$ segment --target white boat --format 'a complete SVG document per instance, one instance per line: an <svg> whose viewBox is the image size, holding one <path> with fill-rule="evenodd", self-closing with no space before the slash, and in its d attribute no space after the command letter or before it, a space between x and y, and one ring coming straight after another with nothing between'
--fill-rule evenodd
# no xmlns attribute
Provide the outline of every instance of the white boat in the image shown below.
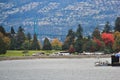
<svg viewBox="0 0 120 80"><path fill-rule="evenodd" d="M96 62L95 61L95 66L108 66L109 65L108 61L104 62L100 61Z"/></svg>

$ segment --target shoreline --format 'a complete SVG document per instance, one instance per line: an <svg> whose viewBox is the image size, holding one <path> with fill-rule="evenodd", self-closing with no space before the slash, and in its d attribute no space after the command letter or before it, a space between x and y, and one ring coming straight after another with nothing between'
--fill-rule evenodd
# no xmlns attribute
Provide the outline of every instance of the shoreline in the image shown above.
<svg viewBox="0 0 120 80"><path fill-rule="evenodd" d="M39 56L18 56L12 57L14 56L8 57L0 57L0 61L7 60L19 60L32 59L62 59L66 58L71 59L78 58L76 59L87 58L110 58L111 56L111 54L108 54L104 55L75 55L61 56L45 56L47 55Z"/></svg>

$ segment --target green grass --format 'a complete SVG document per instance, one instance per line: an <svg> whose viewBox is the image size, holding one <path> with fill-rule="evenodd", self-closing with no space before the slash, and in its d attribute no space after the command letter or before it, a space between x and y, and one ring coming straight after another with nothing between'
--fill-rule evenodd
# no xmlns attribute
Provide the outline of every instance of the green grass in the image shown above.
<svg viewBox="0 0 120 80"><path fill-rule="evenodd" d="M7 50L7 53L5 54L1 54L0 57L6 57L19 56L24 56L24 55L23 51L25 50ZM32 54L40 52L44 52L46 54L51 54L56 52L60 52L56 50L29 50L27 54L30 56L32 56Z"/></svg>

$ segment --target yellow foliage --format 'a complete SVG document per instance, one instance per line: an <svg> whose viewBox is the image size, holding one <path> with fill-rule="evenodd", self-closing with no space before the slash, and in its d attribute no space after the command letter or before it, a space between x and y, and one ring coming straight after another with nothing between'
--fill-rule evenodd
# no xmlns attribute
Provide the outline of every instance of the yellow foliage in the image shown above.
<svg viewBox="0 0 120 80"><path fill-rule="evenodd" d="M114 37L115 39L120 38L120 32L117 31L114 33Z"/></svg>
<svg viewBox="0 0 120 80"><path fill-rule="evenodd" d="M61 42L56 38L52 40L51 45L54 46L62 46L62 42Z"/></svg>
<svg viewBox="0 0 120 80"><path fill-rule="evenodd" d="M3 38L4 36L0 31L0 37Z"/></svg>
<svg viewBox="0 0 120 80"><path fill-rule="evenodd" d="M3 39L6 44L9 44L10 43L10 39L8 37L4 37Z"/></svg>
<svg viewBox="0 0 120 80"><path fill-rule="evenodd" d="M116 50L120 50L120 32L116 31L114 34L115 41L113 45L113 49Z"/></svg>
<svg viewBox="0 0 120 80"><path fill-rule="evenodd" d="M5 36L0 32L0 38L2 38L5 43L7 48L9 47L10 42L10 38Z"/></svg>

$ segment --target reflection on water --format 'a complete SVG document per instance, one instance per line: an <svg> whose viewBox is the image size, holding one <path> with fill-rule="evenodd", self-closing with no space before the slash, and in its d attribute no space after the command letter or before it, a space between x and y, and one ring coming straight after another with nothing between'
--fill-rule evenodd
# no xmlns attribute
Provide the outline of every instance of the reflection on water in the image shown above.
<svg viewBox="0 0 120 80"><path fill-rule="evenodd" d="M0 61L0 80L119 80L120 78L120 67L113 67L109 66L97 67L94 66L94 62L98 60L94 58L85 58L83 59L43 59L25 60L18 60L4 61ZM104 59L100 59L103 60L108 60L110 63L110 59L108 58Z"/></svg>

